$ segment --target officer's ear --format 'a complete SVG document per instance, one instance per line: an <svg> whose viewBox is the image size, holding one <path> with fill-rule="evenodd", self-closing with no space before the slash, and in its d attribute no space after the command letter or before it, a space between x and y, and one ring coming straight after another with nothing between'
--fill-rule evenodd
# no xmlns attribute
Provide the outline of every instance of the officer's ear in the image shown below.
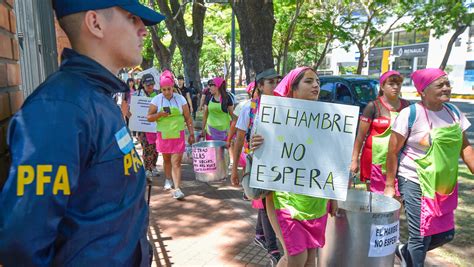
<svg viewBox="0 0 474 267"><path fill-rule="evenodd" d="M89 33L97 38L101 39L104 38L107 24L110 20L113 13L114 12L112 8L108 8L110 9L96 10L91 10L86 12L84 16L84 26Z"/></svg>

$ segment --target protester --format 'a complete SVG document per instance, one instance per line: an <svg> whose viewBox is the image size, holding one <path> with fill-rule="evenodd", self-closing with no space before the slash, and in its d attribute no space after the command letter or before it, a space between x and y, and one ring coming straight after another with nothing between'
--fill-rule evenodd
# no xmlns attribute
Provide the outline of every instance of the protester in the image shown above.
<svg viewBox="0 0 474 267"><path fill-rule="evenodd" d="M185 84L184 77L181 75L179 75L177 79L178 81L178 88L177 92L184 97L185 97L186 100L191 113L193 112L193 108L191 97L189 90L184 84Z"/></svg>
<svg viewBox="0 0 474 267"><path fill-rule="evenodd" d="M385 186L385 176L386 170L385 166L387 149L391 131L391 125L398 114L401 110L409 105L409 101L400 98L400 94L403 78L398 71L388 71L381 75L380 80L380 88L379 97L375 100L368 103L360 117L359 127L353 150L351 166L351 173L356 174L359 170L360 165L360 180L367 183L367 188L371 191L376 193L383 194ZM359 155L363 144L364 148L359 162Z"/></svg>
<svg viewBox="0 0 474 267"><path fill-rule="evenodd" d="M54 0L53 4L59 23L71 42L72 49L64 49L60 69L49 77L27 98L22 107L11 120L8 137L12 161L9 176L0 194L0 263L4 266L150 266L149 245L147 241L148 209L144 198L145 190L145 173L123 118L112 97L116 93L125 93L129 91L128 86L116 76L123 67L140 65L142 58L141 52L143 40L147 33L146 25L154 25L165 18L161 15L135 1L102 1Z"/></svg>
<svg viewBox="0 0 474 267"><path fill-rule="evenodd" d="M143 157L146 173L147 180L150 184L152 181L152 177L159 176L156 166L159 155L156 148L156 133L147 133L139 132L138 137L143 149ZM142 78L144 87L144 91L138 91L136 96L146 96L152 99L159 94L154 90L155 82L153 75L149 74L144 74Z"/></svg>
<svg viewBox="0 0 474 267"><path fill-rule="evenodd" d="M395 179L398 179L398 186L404 205L408 226L408 243L399 245L396 252L403 266L423 266L427 251L443 245L451 241L454 237L454 211L457 206L458 196L458 160L460 154L470 171L474 174L474 149L470 144L465 132L471 124L460 110L450 103L451 86L446 73L441 69L430 68L415 71L412 75L412 79L417 90L421 97L420 102L402 110L393 125L387 158L387 178L385 190L385 195L392 197L395 195Z"/></svg>
<svg viewBox="0 0 474 267"><path fill-rule="evenodd" d="M174 190L172 193L173 198L182 200L185 196L181 189L181 163L183 154L185 150L185 124L190 134L187 142L191 145L195 142L194 131L192 120L188 106L184 97L178 94L173 92L174 86L174 78L172 73L168 69L161 74L160 81L161 94L153 98L150 105L147 119L151 122L156 120L157 128L157 134L156 147L157 151L162 153L164 163L165 179L165 190L171 189L174 183Z"/></svg>
<svg viewBox="0 0 474 267"><path fill-rule="evenodd" d="M279 76L272 67L256 75L256 82L251 82L247 88L247 92L251 97L251 102L245 102L239 114L236 126L237 130L236 139L234 148L231 180L233 185L239 185L238 165L245 168L245 157L249 152L248 143L252 126L258 109L258 105L261 95L273 95L273 92L276 87ZM275 233L270 223L265 206L265 199L252 200L252 207L258 209L256 232L254 243L267 250L274 265L280 260L281 256L280 251L278 250ZM244 151L241 150L245 147ZM255 89L255 84L257 85Z"/></svg>
<svg viewBox="0 0 474 267"><path fill-rule="evenodd" d="M268 215L273 228L284 249L284 255L279 261L278 266L316 266L316 248L325 246L325 232L328 210L334 216L338 207L336 201L292 193L275 191L266 196L266 206ZM274 95L284 97L314 101L318 100L320 89L320 81L315 71L308 67L299 67L289 72L278 85L274 91ZM255 150L259 148L264 141L263 136L258 135L254 135L251 140L251 148Z"/></svg>
<svg viewBox="0 0 474 267"><path fill-rule="evenodd" d="M228 132L230 128L230 124L231 120L235 120L233 114L233 100L226 90L226 83L224 79L219 77L213 79L212 83L209 84L211 96L206 98L204 106L203 125L203 136L205 136L207 140L214 140L227 141Z"/></svg>
<svg viewBox="0 0 474 267"><path fill-rule="evenodd" d="M135 93L136 92L135 85L133 78L128 78L126 82L129 88L129 92L123 93L121 95L121 99L122 99L121 103L120 107L121 105L122 114L126 122L127 126L129 125L129 120L131 116L130 109L130 101L131 95Z"/></svg>

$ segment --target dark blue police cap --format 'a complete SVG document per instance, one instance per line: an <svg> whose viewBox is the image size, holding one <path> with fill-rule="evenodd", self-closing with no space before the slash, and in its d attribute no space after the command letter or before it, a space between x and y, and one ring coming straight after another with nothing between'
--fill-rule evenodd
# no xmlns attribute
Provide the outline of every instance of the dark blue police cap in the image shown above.
<svg viewBox="0 0 474 267"><path fill-rule="evenodd" d="M55 10L57 18L61 18L68 15L85 11L92 10L104 9L116 6L121 8L127 11L136 16L140 17L146 26L154 25L165 19L165 16L141 4L140 4L138 0L53 0L53 6Z"/></svg>

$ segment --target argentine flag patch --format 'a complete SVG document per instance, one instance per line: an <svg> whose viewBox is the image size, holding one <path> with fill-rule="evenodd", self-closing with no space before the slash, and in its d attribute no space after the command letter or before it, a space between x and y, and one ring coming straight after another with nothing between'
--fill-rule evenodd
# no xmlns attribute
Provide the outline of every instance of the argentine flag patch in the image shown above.
<svg viewBox="0 0 474 267"><path fill-rule="evenodd" d="M126 127L124 127L116 133L115 134L115 138L120 149L124 154L128 154L133 148L134 147L132 139Z"/></svg>

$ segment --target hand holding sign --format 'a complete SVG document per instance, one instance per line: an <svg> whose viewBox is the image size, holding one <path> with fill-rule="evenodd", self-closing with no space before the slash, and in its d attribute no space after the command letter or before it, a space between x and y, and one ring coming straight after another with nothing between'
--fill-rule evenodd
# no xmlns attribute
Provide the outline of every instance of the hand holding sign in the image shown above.
<svg viewBox="0 0 474 267"><path fill-rule="evenodd" d="M254 188L290 192L318 197L342 200L346 199L349 171L347 167L350 163L358 116L358 107L297 99L275 97L271 96L262 96L257 117L253 128L258 128L258 133L253 136L251 142L251 147L254 151L254 160L251 173L250 186Z"/></svg>

